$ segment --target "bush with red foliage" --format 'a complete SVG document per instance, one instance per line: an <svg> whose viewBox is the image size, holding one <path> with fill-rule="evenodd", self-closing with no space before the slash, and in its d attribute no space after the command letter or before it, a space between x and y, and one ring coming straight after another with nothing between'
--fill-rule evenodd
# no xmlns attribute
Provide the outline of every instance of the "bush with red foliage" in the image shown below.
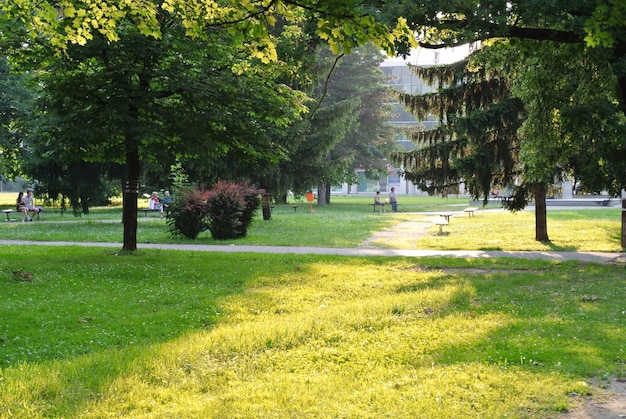
<svg viewBox="0 0 626 419"><path fill-rule="evenodd" d="M247 229L251 223L256 211L260 205L259 190L249 184L249 182L236 182L225 180L220 180L214 184L207 197L209 225L209 229L214 239L223 240L245 237L247 234Z"/></svg>
<svg viewBox="0 0 626 419"><path fill-rule="evenodd" d="M209 210L207 199L209 192L202 188L191 188L178 191L176 199L167 216L167 223L172 234L181 235L195 240L201 232L206 231L209 227L209 223L207 217Z"/></svg>

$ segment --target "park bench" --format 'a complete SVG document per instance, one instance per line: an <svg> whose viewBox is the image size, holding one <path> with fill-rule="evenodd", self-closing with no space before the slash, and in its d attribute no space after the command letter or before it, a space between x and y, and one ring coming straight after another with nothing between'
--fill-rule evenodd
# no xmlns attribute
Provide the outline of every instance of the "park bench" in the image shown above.
<svg viewBox="0 0 626 419"><path fill-rule="evenodd" d="M138 208L138 212L143 212L144 214L144 216L148 216L148 213L160 213L160 210L158 209L142 208Z"/></svg>
<svg viewBox="0 0 626 419"><path fill-rule="evenodd" d="M20 219L21 217L21 212L14 209L5 209L1 211L6 215L6 221L10 221L10 215L14 213L20 215ZM36 214L36 219L39 220L41 211Z"/></svg>
<svg viewBox="0 0 626 419"><path fill-rule="evenodd" d="M385 209L385 203L377 204L371 203L367 205L369 205L373 207L373 211L376 212L377 207L379 207L379 212L386 212Z"/></svg>
<svg viewBox="0 0 626 419"><path fill-rule="evenodd" d="M464 212L468 214L471 218L472 217L474 216L474 212L478 210L478 208L474 207L469 207L465 209L464 208Z"/></svg>
<svg viewBox="0 0 626 419"><path fill-rule="evenodd" d="M444 218L438 218L440 219L435 219L434 224L438 226L439 226L439 234L442 234L443 232L443 226L445 226L449 225L449 223L448 219Z"/></svg>

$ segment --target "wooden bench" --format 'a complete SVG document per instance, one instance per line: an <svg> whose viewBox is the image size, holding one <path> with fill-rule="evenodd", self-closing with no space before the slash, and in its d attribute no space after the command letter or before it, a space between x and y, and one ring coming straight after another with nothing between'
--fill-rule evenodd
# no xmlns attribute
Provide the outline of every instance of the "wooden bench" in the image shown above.
<svg viewBox="0 0 626 419"><path fill-rule="evenodd" d="M379 207L379 212L386 212L385 209L385 203L378 204L372 203L371 203L367 205L369 205L373 207L373 212L376 212L377 207Z"/></svg>
<svg viewBox="0 0 626 419"><path fill-rule="evenodd" d="M434 222L435 225L439 226L439 234L442 234L443 232L443 226L445 226L449 225L449 223L447 219L443 218L439 218L438 220L437 218Z"/></svg>
<svg viewBox="0 0 626 419"><path fill-rule="evenodd" d="M451 212L450 212L439 213L440 217L446 218L445 219L449 224L450 218L453 214L452 212Z"/></svg>
<svg viewBox="0 0 626 419"><path fill-rule="evenodd" d="M5 209L1 211L6 215L6 221L10 221L10 215L14 213L16 214L20 214L20 218L21 216L21 212L14 209ZM36 214L36 219L38 220L40 219L40 215L42 211L41 211ZM30 212L29 210L29 216L31 211Z"/></svg>
<svg viewBox="0 0 626 419"><path fill-rule="evenodd" d="M464 208L464 212L468 214L471 218L472 217L474 216L474 212L478 210L478 208L474 207L469 207L465 209Z"/></svg>
<svg viewBox="0 0 626 419"><path fill-rule="evenodd" d="M143 212L145 217L146 215L147 217L148 213L154 212L159 213L161 213L162 212L158 209L142 208L138 208L138 212Z"/></svg>

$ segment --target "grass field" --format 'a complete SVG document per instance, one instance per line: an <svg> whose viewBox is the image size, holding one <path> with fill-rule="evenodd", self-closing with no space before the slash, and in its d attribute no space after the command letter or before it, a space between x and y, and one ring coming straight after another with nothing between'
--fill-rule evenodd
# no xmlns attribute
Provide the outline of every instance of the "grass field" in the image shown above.
<svg viewBox="0 0 626 419"><path fill-rule="evenodd" d="M223 254L145 250L136 255L118 256L111 250L74 247L63 248L6 246L0 247L0 418L78 417L83 418L212 418L231 417L254 418L286 417L337 418L421 417L425 418L552 417L598 391L591 383L626 376L626 344L624 329L626 286L623 266L504 259L482 260L387 258L354 258L309 255Z"/></svg>
<svg viewBox="0 0 626 419"><path fill-rule="evenodd" d="M446 229L447 235L437 235L438 227L430 226L429 234L397 240L374 243L381 247L401 249L483 250L586 251L620 252L621 208L561 210L554 209L548 210L548 227L551 243L541 243L534 240L534 214L532 210L513 213L495 208L488 211L479 210L474 217L467 217L462 211L468 204L468 198L403 197L400 203L400 213L376 214L369 205L372 197L336 197L328 207L315 207L315 213L308 212L308 204L304 203L295 211L289 206L274 208L271 221L264 221L257 216L248 232L248 237L236 240L216 241L205 231L195 241L170 235L165 219L153 214L146 217L139 213L138 243L182 243L260 245L345 247L355 247L378 231L408 221L422 221L430 224L439 211L458 212ZM23 239L53 241L123 242L123 227L121 223L121 207L94 208L88 216L75 217L71 212L63 214L58 210L52 209L41 215L42 222L25 223L0 221L0 239Z"/></svg>
<svg viewBox="0 0 626 419"><path fill-rule="evenodd" d="M624 266L508 259L389 258L194 252L146 250L120 255L116 249L6 245L0 247L0 418L444 418L554 418L589 397L602 398L601 387L611 380L626 379L626 278ZM553 250L619 250L619 210L612 209L549 211L550 245L533 243L533 214L480 211L473 218L461 215L451 220L448 235L427 234L412 243L386 245L444 248L548 249ZM421 213L374 214L364 201L344 199L313 212L276 207L271 221L255 220L247 238L232 244L274 244L352 247L383 227L434 215ZM0 239L121 241L120 209L96 209L87 218L47 211L38 223L0 222ZM186 242L169 235L164 219L140 216L139 241ZM466 200L418 199L401 201L401 208L435 212L468 205ZM206 235L197 242L216 244Z"/></svg>

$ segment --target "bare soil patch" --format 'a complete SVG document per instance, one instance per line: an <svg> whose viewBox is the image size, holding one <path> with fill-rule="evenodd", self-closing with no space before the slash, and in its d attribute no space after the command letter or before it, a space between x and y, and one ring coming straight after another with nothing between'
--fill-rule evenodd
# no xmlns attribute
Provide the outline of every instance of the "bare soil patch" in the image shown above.
<svg viewBox="0 0 626 419"><path fill-rule="evenodd" d="M626 418L626 382L622 381L612 380L608 385L602 385L602 391L599 395L592 397L582 397L578 398L576 407L570 411L559 416L559 418L570 419L609 419Z"/></svg>

